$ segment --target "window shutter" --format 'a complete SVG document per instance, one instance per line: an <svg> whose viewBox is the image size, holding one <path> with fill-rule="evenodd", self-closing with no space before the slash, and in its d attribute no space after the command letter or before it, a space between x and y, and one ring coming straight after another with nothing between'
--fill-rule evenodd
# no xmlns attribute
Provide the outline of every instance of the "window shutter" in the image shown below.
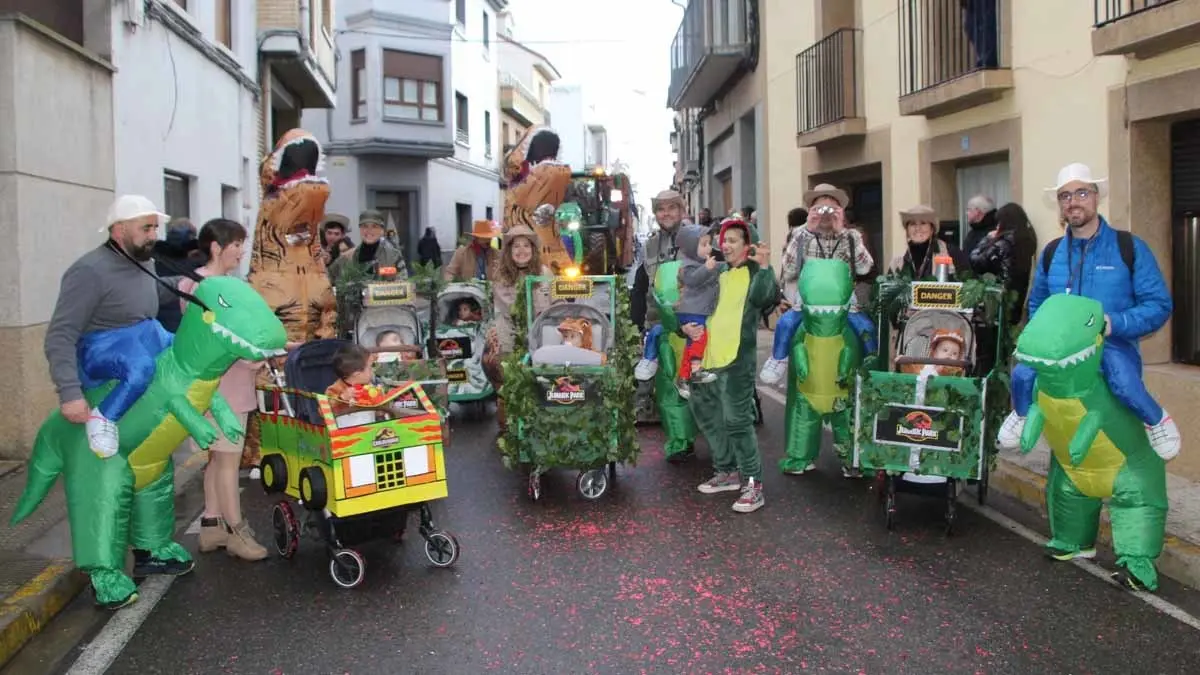
<svg viewBox="0 0 1200 675"><path fill-rule="evenodd" d="M440 56L392 50L384 50L384 76L412 79L440 83L442 79L442 60Z"/></svg>

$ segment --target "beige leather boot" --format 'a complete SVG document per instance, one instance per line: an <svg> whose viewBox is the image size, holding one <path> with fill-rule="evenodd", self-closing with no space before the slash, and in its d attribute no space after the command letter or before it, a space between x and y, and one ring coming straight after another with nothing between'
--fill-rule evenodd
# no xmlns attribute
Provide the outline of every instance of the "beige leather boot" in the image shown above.
<svg viewBox="0 0 1200 675"><path fill-rule="evenodd" d="M254 539L254 534L243 520L238 526L229 529L228 539L226 545L226 550L229 555L249 561L257 561L265 559L268 554L268 550Z"/></svg>
<svg viewBox="0 0 1200 675"><path fill-rule="evenodd" d="M199 550L204 553L211 552L221 548L225 548L227 544L228 532L226 525L221 518L202 518L199 539Z"/></svg>

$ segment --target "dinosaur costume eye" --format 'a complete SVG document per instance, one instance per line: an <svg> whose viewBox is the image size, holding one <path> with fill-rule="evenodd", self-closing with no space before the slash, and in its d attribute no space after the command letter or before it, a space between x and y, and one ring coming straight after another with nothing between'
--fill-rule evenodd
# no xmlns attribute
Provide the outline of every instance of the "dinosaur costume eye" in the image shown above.
<svg viewBox="0 0 1200 675"><path fill-rule="evenodd" d="M1095 316L1093 315L1088 317L1089 318L1085 325L1087 327L1091 327L1095 325Z"/></svg>
<svg viewBox="0 0 1200 675"><path fill-rule="evenodd" d="M218 296L218 304L223 308L229 309L231 306L222 296Z"/></svg>

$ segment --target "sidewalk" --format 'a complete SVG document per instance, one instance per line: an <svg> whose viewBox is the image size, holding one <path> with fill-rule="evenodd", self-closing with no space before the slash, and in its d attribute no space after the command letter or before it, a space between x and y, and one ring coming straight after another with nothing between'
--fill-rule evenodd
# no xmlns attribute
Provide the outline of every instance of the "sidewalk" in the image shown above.
<svg viewBox="0 0 1200 675"><path fill-rule="evenodd" d="M66 518L66 504L61 478L38 509L17 527L9 527L9 520L25 485L26 476L23 462L0 462L0 666L6 663L88 585L87 577L76 569L71 560L70 528ZM205 454L192 453L190 444L186 444L175 453L177 494L200 475Z"/></svg>

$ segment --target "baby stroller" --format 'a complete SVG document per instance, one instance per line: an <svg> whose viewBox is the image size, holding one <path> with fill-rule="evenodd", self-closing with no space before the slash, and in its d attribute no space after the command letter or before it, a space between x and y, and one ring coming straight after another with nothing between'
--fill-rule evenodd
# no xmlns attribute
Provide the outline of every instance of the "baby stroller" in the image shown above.
<svg viewBox="0 0 1200 675"><path fill-rule="evenodd" d="M495 392L483 370L482 361L487 331L492 322L490 286L484 281L449 283L437 296L437 320L434 342L437 346L439 355L447 361L446 375L449 382L449 402L473 406L477 417L482 417L487 399ZM475 311L460 316L463 306Z"/></svg>
<svg viewBox="0 0 1200 675"><path fill-rule="evenodd" d="M363 293L363 307L355 324L354 338L357 343L370 349L405 349L401 352L380 352L379 361L386 362L400 359L427 358L426 340L428 333L428 302L416 295L411 282L378 282L368 284Z"/></svg>
<svg viewBox="0 0 1200 675"><path fill-rule="evenodd" d="M419 532L425 540L425 555L434 566L449 567L459 558L459 544L453 535L434 526L430 503L448 496L440 414L419 382L407 382L388 393L388 408L360 409L339 416L324 392L337 378L332 366L334 354L346 341L324 340L306 343L289 355L284 371L291 387L259 386L262 448L261 482L266 492L285 496L273 508L274 542L279 556L289 559L296 554L302 534L309 534L322 541L328 553L330 576L339 587L354 588L365 578L365 558L353 547L373 540L398 538L404 531L410 511L419 511ZM308 514L302 525L297 518L292 499ZM398 407L403 409L403 415L390 411Z"/></svg>

